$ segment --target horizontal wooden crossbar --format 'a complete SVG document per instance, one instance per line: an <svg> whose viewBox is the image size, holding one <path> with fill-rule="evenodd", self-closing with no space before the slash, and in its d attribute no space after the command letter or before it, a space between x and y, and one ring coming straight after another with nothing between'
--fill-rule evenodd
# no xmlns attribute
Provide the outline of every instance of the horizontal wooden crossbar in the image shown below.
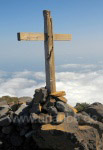
<svg viewBox="0 0 103 150"><path fill-rule="evenodd" d="M53 37L54 35L54 40L57 41L67 41L72 40L72 34L54 34Z"/></svg>
<svg viewBox="0 0 103 150"><path fill-rule="evenodd" d="M45 40L45 38L44 34L40 33L31 33L21 32L17 34L18 36L18 40L21 41L21 40L32 41L33 40L34 41L38 41ZM54 34L53 37L55 41L67 41L72 40L72 35L70 34Z"/></svg>

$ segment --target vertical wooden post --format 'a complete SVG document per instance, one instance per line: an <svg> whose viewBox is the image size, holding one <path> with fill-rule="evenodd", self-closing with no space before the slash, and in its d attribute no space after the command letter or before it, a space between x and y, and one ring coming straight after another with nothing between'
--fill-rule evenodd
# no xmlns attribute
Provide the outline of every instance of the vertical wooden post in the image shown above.
<svg viewBox="0 0 103 150"><path fill-rule="evenodd" d="M49 93L56 92L56 88L55 75L55 66L54 55L54 51L53 36L53 32L52 19L50 15L50 11L45 10L43 11L44 19L44 30L45 38L44 42L45 48L45 62L46 78L46 88L47 88Z"/></svg>

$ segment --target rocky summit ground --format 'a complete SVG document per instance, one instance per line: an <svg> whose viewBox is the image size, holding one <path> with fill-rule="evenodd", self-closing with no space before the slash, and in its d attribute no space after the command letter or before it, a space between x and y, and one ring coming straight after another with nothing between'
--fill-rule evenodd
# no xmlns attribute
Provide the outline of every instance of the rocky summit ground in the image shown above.
<svg viewBox="0 0 103 150"><path fill-rule="evenodd" d="M65 97L65 92L56 92L49 95L45 88L36 89L33 99L29 97L17 98L11 98L7 96L0 98L0 150L40 150L44 149L53 150L103 150L103 105L99 103L94 103L85 108L81 112L77 112L77 110L67 104L67 100Z"/></svg>

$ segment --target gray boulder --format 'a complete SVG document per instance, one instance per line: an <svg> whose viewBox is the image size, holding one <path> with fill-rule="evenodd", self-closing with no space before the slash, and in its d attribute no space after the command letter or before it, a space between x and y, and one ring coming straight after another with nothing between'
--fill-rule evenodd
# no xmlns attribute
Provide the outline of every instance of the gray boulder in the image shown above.
<svg viewBox="0 0 103 150"><path fill-rule="evenodd" d="M92 118L86 115L83 115L79 113L79 114L76 115L78 122L79 125L88 125L92 127L97 129L100 134L100 137L102 133L103 135L103 124L101 122L93 120Z"/></svg>
<svg viewBox="0 0 103 150"><path fill-rule="evenodd" d="M74 116L74 111L68 106L69 105L60 101L57 101L56 103L56 107L59 112L65 112L66 116Z"/></svg>
<svg viewBox="0 0 103 150"><path fill-rule="evenodd" d="M86 113L95 120L99 121L103 123L103 105L100 103L94 103L87 108L85 110Z"/></svg>
<svg viewBox="0 0 103 150"><path fill-rule="evenodd" d="M40 148L44 149L57 150L91 150L97 150L99 146L99 145L95 143L99 143L100 139L97 130L92 127L88 126L78 126L78 122L77 121L74 117L70 116L70 117L65 118L64 122L62 124L58 125L50 125L52 124L43 125L37 132L33 137L39 147ZM36 136L37 134L38 136L38 137Z"/></svg>
<svg viewBox="0 0 103 150"><path fill-rule="evenodd" d="M48 107L48 113L53 116L56 116L58 113L57 109L55 108L57 107L52 106L50 107Z"/></svg>
<svg viewBox="0 0 103 150"><path fill-rule="evenodd" d="M35 103L42 103L46 102L46 99L48 95L47 89L43 87L44 88L36 89L35 92L33 100Z"/></svg>
<svg viewBox="0 0 103 150"><path fill-rule="evenodd" d="M39 114L40 112L40 106L39 108L40 104L41 104L45 102L46 102L47 94L48 96L47 89L45 88L39 88L41 89L36 89L35 92L34 97L32 103L31 110L30 108L30 113L34 113Z"/></svg>

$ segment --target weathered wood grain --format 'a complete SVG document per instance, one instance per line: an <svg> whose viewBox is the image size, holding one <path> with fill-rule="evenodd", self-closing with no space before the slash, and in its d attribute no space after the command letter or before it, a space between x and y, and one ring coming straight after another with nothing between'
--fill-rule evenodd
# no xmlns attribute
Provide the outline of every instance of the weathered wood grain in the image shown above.
<svg viewBox="0 0 103 150"><path fill-rule="evenodd" d="M53 39L54 37L54 41L67 41L72 40L72 35L70 34L54 34L53 37L54 35Z"/></svg>
<svg viewBox="0 0 103 150"><path fill-rule="evenodd" d="M56 90L55 74L55 67L54 54L54 50L53 37L53 33L52 20L50 15L50 11L46 11L46 10L43 12L44 16L44 29L45 39L44 43L45 47L45 60L46 76L46 86L48 90L49 93L55 92Z"/></svg>
<svg viewBox="0 0 103 150"><path fill-rule="evenodd" d="M18 39L19 41L24 40L30 41L34 40L35 41L39 41L44 40L44 34L40 33L31 33L21 32L19 33L18 34Z"/></svg>
<svg viewBox="0 0 103 150"><path fill-rule="evenodd" d="M45 35L42 33L31 33L33 32L28 33L24 32L20 32L19 34L18 32L18 41L24 40L27 41L44 41L45 39ZM53 34L53 37L54 41L67 41L72 40L72 35L70 34Z"/></svg>

